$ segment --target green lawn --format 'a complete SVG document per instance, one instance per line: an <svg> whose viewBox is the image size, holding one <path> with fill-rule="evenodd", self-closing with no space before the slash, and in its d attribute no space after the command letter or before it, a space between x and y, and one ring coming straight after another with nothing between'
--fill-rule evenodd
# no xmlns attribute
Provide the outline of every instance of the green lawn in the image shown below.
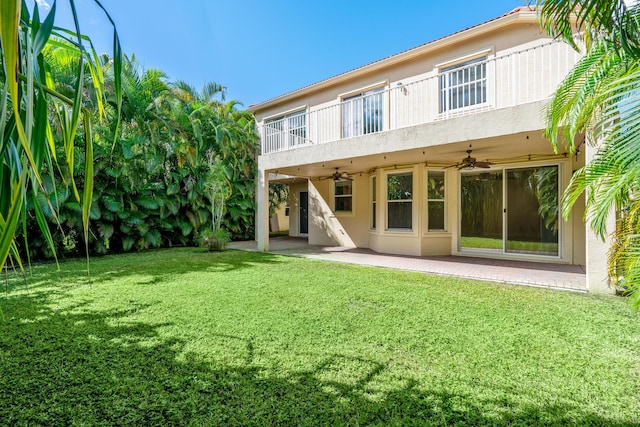
<svg viewBox="0 0 640 427"><path fill-rule="evenodd" d="M84 260L65 262L59 274L52 265L36 266L27 286L13 278L0 301L4 317L0 323L0 425L381 425L589 425L628 426L640 424L640 323L622 298L600 297L260 254L231 251L210 254L199 249L173 249L92 259L90 280L86 277Z"/></svg>
<svg viewBox="0 0 640 427"><path fill-rule="evenodd" d="M558 254L558 244L550 242L515 241L511 240L508 244L507 250L514 252L532 253L553 254ZM503 240L501 239L477 237L470 237L461 237L461 247L466 248L493 249L503 250Z"/></svg>

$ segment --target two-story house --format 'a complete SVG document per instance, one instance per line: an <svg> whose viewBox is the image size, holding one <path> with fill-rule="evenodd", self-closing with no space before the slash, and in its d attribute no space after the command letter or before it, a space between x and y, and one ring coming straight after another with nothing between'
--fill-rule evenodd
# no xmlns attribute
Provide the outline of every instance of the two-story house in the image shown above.
<svg viewBox="0 0 640 427"><path fill-rule="evenodd" d="M418 256L457 255L585 265L587 272L587 291L609 292L605 265L607 246L593 235L583 220L583 204L565 221L560 214L561 195L575 170L581 167L594 149L585 143L578 154L555 153L543 134L545 126L544 109L558 84L581 56L565 44L551 39L542 32L533 8L520 7L502 16L252 106L261 138L257 192L258 207L256 237L259 249L268 251L269 219L268 186L271 181L290 185L290 235L308 237L309 244L364 247L383 253Z"/></svg>

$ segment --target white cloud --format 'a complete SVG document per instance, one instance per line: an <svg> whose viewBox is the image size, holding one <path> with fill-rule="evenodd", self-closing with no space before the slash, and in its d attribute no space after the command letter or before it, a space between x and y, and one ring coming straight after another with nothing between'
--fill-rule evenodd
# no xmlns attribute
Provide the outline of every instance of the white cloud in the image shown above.
<svg viewBox="0 0 640 427"><path fill-rule="evenodd" d="M35 2L38 6L49 10L50 6L46 1L47 0L35 0Z"/></svg>

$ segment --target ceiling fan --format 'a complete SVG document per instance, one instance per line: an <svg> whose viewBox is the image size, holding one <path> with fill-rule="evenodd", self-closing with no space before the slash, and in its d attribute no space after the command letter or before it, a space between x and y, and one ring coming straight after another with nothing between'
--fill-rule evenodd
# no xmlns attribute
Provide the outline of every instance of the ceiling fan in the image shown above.
<svg viewBox="0 0 640 427"><path fill-rule="evenodd" d="M339 168L336 168L336 172L334 172L332 176L334 181L338 182L339 181L350 181L354 180L346 173L348 172L339 172Z"/></svg>
<svg viewBox="0 0 640 427"><path fill-rule="evenodd" d="M467 151L467 157L463 158L461 162L450 166L451 167L456 166L458 170L466 169L468 170L476 168L483 168L485 169L490 168L493 163L486 161L477 161L476 158L470 156L472 152L471 146Z"/></svg>
<svg viewBox="0 0 640 427"><path fill-rule="evenodd" d="M336 171L331 175L323 177L320 177L319 180L330 179L330 178L337 182L353 181L353 178L350 177L347 172L340 172L338 167L335 167Z"/></svg>

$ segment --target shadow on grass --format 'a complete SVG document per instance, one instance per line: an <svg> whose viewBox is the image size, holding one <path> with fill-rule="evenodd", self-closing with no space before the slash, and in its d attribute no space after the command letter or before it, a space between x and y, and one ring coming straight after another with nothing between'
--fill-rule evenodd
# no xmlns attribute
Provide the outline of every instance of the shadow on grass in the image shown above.
<svg viewBox="0 0 640 427"><path fill-rule="evenodd" d="M54 285L75 285L101 282L107 280L138 276L143 277L138 284L151 284L160 282L169 277L194 272L217 272L222 273L249 269L261 264L278 264L283 260L276 254L228 250L220 252L209 252L201 248L174 248L144 251L144 253L131 253L91 257L88 272L85 258L77 258L60 261L60 271L56 271L56 265L52 262L36 263L26 275L13 271L7 275L10 279L6 282L4 271L1 279L0 292L5 293L21 287L33 291L40 287Z"/></svg>
<svg viewBox="0 0 640 427"><path fill-rule="evenodd" d="M125 321L127 316L148 306L131 305L117 311L91 311L87 301L57 312L47 308L48 298L44 292L34 296L17 296L13 302L13 318L0 324L0 424L13 425L306 425L562 425L626 425L589 413L587 409L561 405L524 407L508 399L497 401L479 401L454 391L424 390L409 378L398 379L405 386L374 394L368 387L370 382L388 368L379 362L339 355L326 355L310 369L283 376L277 376L256 365L254 359L255 347L250 339L225 335L212 335L223 346L230 344L242 349L242 357L227 363L185 352L188 343L180 338L164 338L160 332L163 325ZM360 366L354 381L343 382L335 380L331 372L342 367Z"/></svg>

